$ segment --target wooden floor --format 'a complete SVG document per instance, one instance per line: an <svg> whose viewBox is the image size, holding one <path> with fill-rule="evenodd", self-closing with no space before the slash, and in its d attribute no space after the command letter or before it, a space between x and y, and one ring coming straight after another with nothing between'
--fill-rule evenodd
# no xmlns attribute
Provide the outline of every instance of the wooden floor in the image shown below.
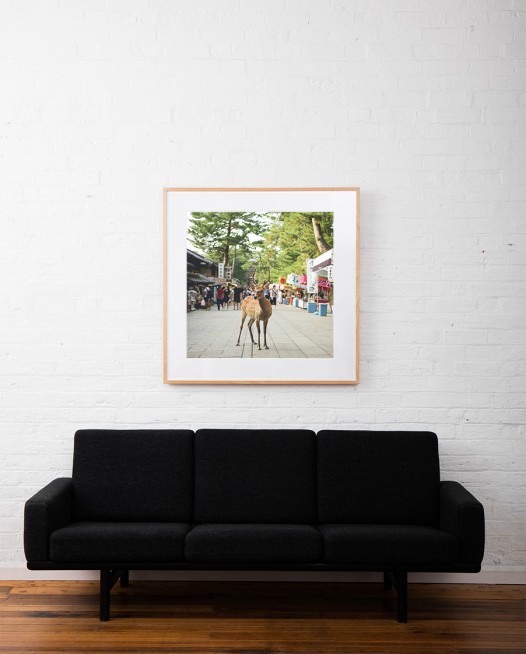
<svg viewBox="0 0 526 654"><path fill-rule="evenodd" d="M132 582L128 588L115 587L112 593L112 620L102 624L98 618L98 584L94 582L26 581L0 582L0 652L49 654L174 653L224 654L231 651L239 654L300 653L339 654L366 653L399 654L454 653L461 654L526 653L525 611L526 586L409 584L409 623L396 623L396 597L394 591L384 591L381 584L213 582Z"/></svg>

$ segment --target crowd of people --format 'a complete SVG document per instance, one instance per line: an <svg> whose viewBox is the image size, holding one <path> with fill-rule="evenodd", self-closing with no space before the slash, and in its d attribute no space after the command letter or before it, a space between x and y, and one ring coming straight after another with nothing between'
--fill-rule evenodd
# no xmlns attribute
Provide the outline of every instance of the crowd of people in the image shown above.
<svg viewBox="0 0 526 654"><path fill-rule="evenodd" d="M195 309L210 309L215 306L218 311L223 310L240 310L242 301L249 295L254 295L254 291L249 287L244 287L238 284L225 284L218 286L197 286L188 291L188 302L187 311L191 311ZM282 289L279 285L274 284L265 289L265 297L270 301L272 305L281 304L292 304L293 299L307 300L307 291L300 289ZM317 298L323 301L330 301L330 294L326 292L327 298L321 289Z"/></svg>
<svg viewBox="0 0 526 654"><path fill-rule="evenodd" d="M254 295L254 291L249 287L244 287L237 284L225 284L216 287L204 286L196 286L188 291L188 311L196 309L210 309L215 305L218 311L231 309L236 310L241 310L241 303L247 296ZM265 291L265 296L274 306L277 303L283 303L284 297L283 291L276 285L271 285Z"/></svg>

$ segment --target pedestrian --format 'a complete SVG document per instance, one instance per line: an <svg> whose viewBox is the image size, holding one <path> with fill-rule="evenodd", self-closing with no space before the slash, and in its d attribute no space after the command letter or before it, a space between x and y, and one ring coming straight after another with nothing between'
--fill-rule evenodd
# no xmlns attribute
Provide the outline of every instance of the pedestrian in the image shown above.
<svg viewBox="0 0 526 654"><path fill-rule="evenodd" d="M220 287L217 290L216 300L217 304L217 306L218 312L221 308L223 303L223 289L224 288Z"/></svg>
<svg viewBox="0 0 526 654"><path fill-rule="evenodd" d="M241 287L240 287L236 285L234 288L233 296L234 310L239 310L240 308L241 297L242 291Z"/></svg>
<svg viewBox="0 0 526 654"><path fill-rule="evenodd" d="M224 289L223 298L223 305L228 311L228 307L230 298L230 291L228 286Z"/></svg>
<svg viewBox="0 0 526 654"><path fill-rule="evenodd" d="M273 285L270 291L270 298L271 304L275 306L277 297L276 285Z"/></svg>

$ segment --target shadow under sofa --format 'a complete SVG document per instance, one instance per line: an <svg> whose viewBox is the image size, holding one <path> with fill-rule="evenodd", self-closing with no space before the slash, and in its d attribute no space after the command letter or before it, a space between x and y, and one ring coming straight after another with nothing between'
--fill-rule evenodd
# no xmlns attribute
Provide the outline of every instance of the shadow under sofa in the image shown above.
<svg viewBox="0 0 526 654"><path fill-rule="evenodd" d="M110 620L110 590L119 579L124 586L129 584L129 570L379 571L384 573L384 587L398 590L398 622L407 622L407 572L479 572L484 550L484 513L482 505L457 481L441 481L437 435L427 432L323 430L317 434L310 430L250 429L202 429L195 432L188 430L80 430L75 433L72 477L55 479L25 503L24 545L29 570L100 570L100 620Z"/></svg>

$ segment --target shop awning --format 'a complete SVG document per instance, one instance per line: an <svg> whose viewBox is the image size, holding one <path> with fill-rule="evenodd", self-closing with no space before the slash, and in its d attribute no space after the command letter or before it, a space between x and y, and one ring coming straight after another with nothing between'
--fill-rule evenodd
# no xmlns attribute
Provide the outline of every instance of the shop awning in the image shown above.
<svg viewBox="0 0 526 654"><path fill-rule="evenodd" d="M200 284L206 284L213 285L216 283L207 277L199 273L195 272L187 273L187 281L190 282Z"/></svg>
<svg viewBox="0 0 526 654"><path fill-rule="evenodd" d="M322 269L326 268L328 266L333 265L333 255L334 251L332 249L316 257L313 262L312 271L315 272Z"/></svg>

